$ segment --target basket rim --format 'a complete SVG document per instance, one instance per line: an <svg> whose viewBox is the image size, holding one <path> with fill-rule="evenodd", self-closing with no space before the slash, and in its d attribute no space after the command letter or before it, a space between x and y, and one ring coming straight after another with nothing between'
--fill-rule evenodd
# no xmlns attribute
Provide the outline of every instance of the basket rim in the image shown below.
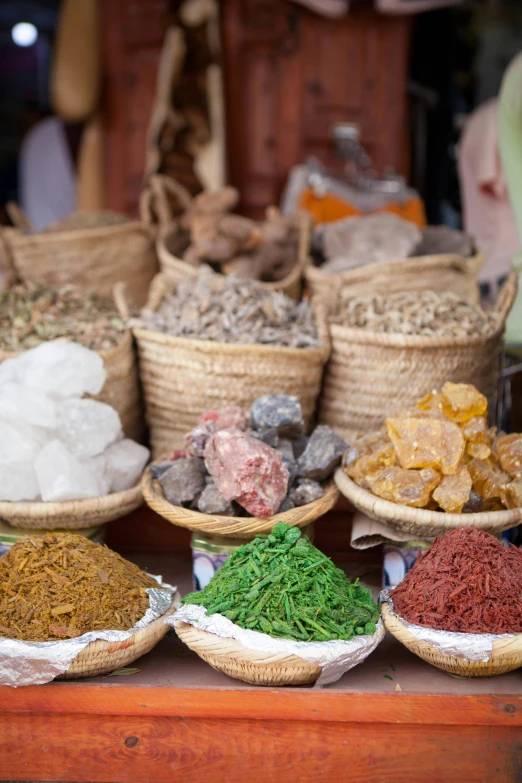
<svg viewBox="0 0 522 783"><path fill-rule="evenodd" d="M53 242L64 243L68 244L79 239L97 239L110 238L112 234L127 233L133 232L137 230L141 231L149 237L152 236L150 227L144 221L138 220L132 220L127 222L110 225L63 231L56 231L43 233L25 234L15 227L12 232L8 237L7 241L12 244L17 246L33 244L47 244Z"/></svg>
<svg viewBox="0 0 522 783"><path fill-rule="evenodd" d="M115 345L110 348L104 349L91 349L101 357L104 361L113 357L123 350L126 350L132 346L132 330L127 326L121 333L122 339ZM0 348L0 362L12 358L17 358L32 348L26 348L19 351L5 351ZM83 346L83 344L70 337L65 336L60 338L56 338L57 341L64 342L73 342ZM39 344L52 341L46 340Z"/></svg>
<svg viewBox="0 0 522 783"><path fill-rule="evenodd" d="M47 520L51 517L60 517L81 516L99 508L100 501L103 501L102 507L105 511L114 509L121 505L139 503L142 496L141 483L141 478L134 486L128 489L98 497L56 502L36 501L0 501L0 518L15 519L19 517Z"/></svg>
<svg viewBox="0 0 522 783"><path fill-rule="evenodd" d="M428 530L432 527L436 529L449 530L462 527L472 527L489 530L495 529L499 532L515 526L522 520L522 508L466 514L447 513L402 505L380 498L371 492L360 487L348 476L344 472L342 468L338 468L335 473L334 480L341 494L349 500L358 510L366 514L373 519L389 522L393 526L395 522L404 522L417 525Z"/></svg>
<svg viewBox="0 0 522 783"><path fill-rule="evenodd" d="M214 534L229 537L241 537L241 531L229 532L222 532L223 527L246 527L242 535L252 536L270 529L278 522L284 522L292 526L303 527L322 516L336 504L340 493L333 480L328 480L325 485L325 494L317 500L302 506L264 518L252 517L232 517L224 515L207 514L171 504L165 499L158 480L153 477L149 465L144 471L141 481L141 488L144 500L150 508L173 524L193 530L204 532L209 532L209 524ZM175 511L179 511L179 519L174 520L170 519ZM166 461L164 457L150 463L154 465ZM324 511L318 515L314 512L323 507Z"/></svg>
<svg viewBox="0 0 522 783"><path fill-rule="evenodd" d="M329 325L331 336L337 340L343 339L351 343L380 346L385 346L403 348L408 347L422 349L431 349L475 346L485 344L502 336L505 330L505 320L500 320L497 326L489 333L485 335L431 337L423 335L409 335L389 333L379 333L361 328L344 326L331 322Z"/></svg>

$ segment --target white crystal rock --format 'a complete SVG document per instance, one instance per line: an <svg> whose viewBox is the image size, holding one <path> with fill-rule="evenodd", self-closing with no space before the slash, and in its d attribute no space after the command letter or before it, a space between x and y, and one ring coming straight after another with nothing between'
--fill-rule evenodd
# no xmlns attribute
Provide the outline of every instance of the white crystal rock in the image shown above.
<svg viewBox="0 0 522 783"><path fill-rule="evenodd" d="M81 397L87 393L95 395L101 391L107 375L102 358L95 352L73 342L65 342L56 340L43 343L14 358L5 360L0 366L0 385L9 382L17 382L57 399L66 399L72 397Z"/></svg>
<svg viewBox="0 0 522 783"><path fill-rule="evenodd" d="M33 427L18 423L13 423L6 421L0 419L0 465L18 465L26 463L32 463L40 451L53 436L50 432L38 427Z"/></svg>
<svg viewBox="0 0 522 783"><path fill-rule="evenodd" d="M14 502L35 500L39 495L39 487L34 466L30 463L21 463L16 465L0 464L0 500Z"/></svg>
<svg viewBox="0 0 522 783"><path fill-rule="evenodd" d="M69 399L58 405L58 413L57 436L73 455L82 459L95 456L102 453L107 446L123 436L121 421L118 413L110 405L89 399Z"/></svg>
<svg viewBox="0 0 522 783"><path fill-rule="evenodd" d="M68 451L66 447L58 440L52 440L39 454L35 462L35 466L39 489L43 501L56 502L101 496L103 493L94 474Z"/></svg>
<svg viewBox="0 0 522 783"><path fill-rule="evenodd" d="M111 445L104 453L104 455L111 478L111 485L110 492L116 492L123 491L132 487L135 485L150 457L150 451L145 447L129 439L124 439Z"/></svg>
<svg viewBox="0 0 522 783"><path fill-rule="evenodd" d="M54 429L56 425L56 402L51 398L33 389L28 388L16 383L6 383L0 386L0 419L4 419L15 424L20 423L34 425L48 429Z"/></svg>
<svg viewBox="0 0 522 783"><path fill-rule="evenodd" d="M87 468L92 474L95 477L99 487L101 496L109 494L111 491L111 475L109 471L105 454L105 453L93 457L80 460L81 464Z"/></svg>

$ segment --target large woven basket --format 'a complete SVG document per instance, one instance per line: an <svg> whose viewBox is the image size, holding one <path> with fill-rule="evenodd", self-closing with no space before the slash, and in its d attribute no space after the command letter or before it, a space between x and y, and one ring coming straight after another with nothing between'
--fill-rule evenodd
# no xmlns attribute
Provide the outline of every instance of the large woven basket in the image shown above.
<svg viewBox="0 0 522 783"><path fill-rule="evenodd" d="M127 640L120 642L108 642L100 640L89 643L71 663L67 672L55 679L76 679L104 674L129 665L153 649L158 642L165 636L169 629L165 622L165 618L175 612L179 602L179 594L176 593L170 608L161 616L144 628L140 629Z"/></svg>
<svg viewBox="0 0 522 783"><path fill-rule="evenodd" d="M257 397L270 393L282 393L299 396L306 425L310 423L314 414L323 374L323 369L329 354L329 342L324 311L319 306L316 310L316 322L322 347L314 349L300 349L277 346L217 343L212 341L170 336L135 324L132 329L138 343L140 379L143 387L153 458L182 445L185 434L196 425L202 412L210 408L218 408L235 405L248 410ZM177 284L165 274L159 274L151 286L147 308L156 310L165 296L175 290Z"/></svg>
<svg viewBox="0 0 522 783"><path fill-rule="evenodd" d="M196 279L199 273L198 268L190 265L178 255L180 244L180 232L178 221L172 216L167 197L168 192L178 200L183 209L189 208L192 199L190 195L179 183L160 175L150 178L148 190L144 192L141 203L142 219L151 220L150 211L154 202L157 219L161 222L156 241L156 249L161 271L170 276L176 283ZM279 281L260 283L265 289L281 291L290 297L298 301L301 297L304 271L307 264L310 244L311 222L309 214L303 212L301 216L297 263L288 275Z"/></svg>
<svg viewBox="0 0 522 783"><path fill-rule="evenodd" d="M334 274L324 271L310 262L305 268L305 277L307 288L313 295L321 297L329 306L334 306L340 293L347 292L352 296L377 294L382 295L405 291L431 290L438 292L451 291L466 301L475 304L479 302L479 272L484 260L482 254L478 253L468 258L453 254L443 254L409 258L402 261L382 262Z"/></svg>
<svg viewBox="0 0 522 783"><path fill-rule="evenodd" d="M179 638L213 668L229 676L252 684L270 686L295 685L306 685L314 683L321 673L321 667L310 663L293 654L277 653L264 653L248 649L235 639L218 637L214 634L200 630L187 623L180 623L174 627Z"/></svg>
<svg viewBox="0 0 522 783"><path fill-rule="evenodd" d="M382 603L382 615L386 629L408 649L428 663L447 672L466 677L477 677L494 676L512 671L522 666L522 634L495 640L492 645L492 654L489 662L473 662L451 655L442 652L428 642L417 639L407 628L404 622L391 611L387 603Z"/></svg>
<svg viewBox="0 0 522 783"><path fill-rule="evenodd" d="M335 474L335 483L340 491L351 503L354 507L371 518L383 523L398 531L411 534L412 538L421 540L443 534L449 530L461 527L473 527L496 535L519 524L522 520L522 509L515 509L467 514L448 513L401 505L383 499L360 487L339 468Z"/></svg>
<svg viewBox="0 0 522 783"><path fill-rule="evenodd" d="M4 231L3 237L18 277L25 282L37 282L54 287L58 287L68 283L78 285L104 296L110 297L115 284L124 281L129 302L138 307L142 306L146 299L148 287L158 268L154 244L154 232L150 226L140 221L131 222L74 230L38 233L24 233L22 229Z"/></svg>
<svg viewBox="0 0 522 783"><path fill-rule="evenodd" d="M502 290L496 305L499 321L498 326L489 336L445 337L408 336L400 334L374 333L367 330L331 324L330 331L332 350L326 373L322 396L319 406L319 422L328 425L349 442L359 435L379 429L388 416L415 405L419 398L440 387L447 381L474 384L491 402L496 391L498 375L503 349L503 337L505 322L517 293L517 277L513 274L508 279Z"/></svg>
<svg viewBox="0 0 522 783"><path fill-rule="evenodd" d="M211 515L173 505L165 499L159 481L155 480L148 468L142 476L142 492L146 503L161 516L173 524L207 534L249 539L259 534L269 533L277 522L283 522L289 525L302 528L318 519L334 507L339 497L339 491L333 482L327 483L325 495L316 501L267 518L247 517L232 517L221 515Z"/></svg>
<svg viewBox="0 0 522 783"><path fill-rule="evenodd" d="M20 502L0 501L0 518L17 528L41 530L56 530L65 529L72 530L96 526L125 516L140 506L143 500L141 488L139 484L129 489L101 497L59 502L28 501Z"/></svg>

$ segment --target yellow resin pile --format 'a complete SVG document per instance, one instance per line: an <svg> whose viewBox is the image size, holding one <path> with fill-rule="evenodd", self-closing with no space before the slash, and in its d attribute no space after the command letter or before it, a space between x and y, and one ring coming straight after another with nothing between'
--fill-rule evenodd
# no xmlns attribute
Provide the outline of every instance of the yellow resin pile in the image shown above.
<svg viewBox="0 0 522 783"><path fill-rule="evenodd" d="M472 513L522 507L522 434L505 434L487 426L487 399L473 386L448 382L438 391L434 391L418 402L415 408L389 418L380 431L358 438L343 459L344 471L359 485L380 497L398 504L453 513Z"/></svg>

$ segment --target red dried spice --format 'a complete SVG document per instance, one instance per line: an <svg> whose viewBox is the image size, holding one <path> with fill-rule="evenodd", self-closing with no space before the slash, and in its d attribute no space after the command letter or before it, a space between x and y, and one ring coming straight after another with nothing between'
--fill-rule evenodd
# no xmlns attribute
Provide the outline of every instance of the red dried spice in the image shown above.
<svg viewBox="0 0 522 783"><path fill-rule="evenodd" d="M419 556L418 560L402 581L390 594L393 600L394 612L408 622L434 629L457 632L476 633L522 633L522 551L512 545L506 547L492 535L472 528L461 528L449 532L435 540L430 548Z"/></svg>

